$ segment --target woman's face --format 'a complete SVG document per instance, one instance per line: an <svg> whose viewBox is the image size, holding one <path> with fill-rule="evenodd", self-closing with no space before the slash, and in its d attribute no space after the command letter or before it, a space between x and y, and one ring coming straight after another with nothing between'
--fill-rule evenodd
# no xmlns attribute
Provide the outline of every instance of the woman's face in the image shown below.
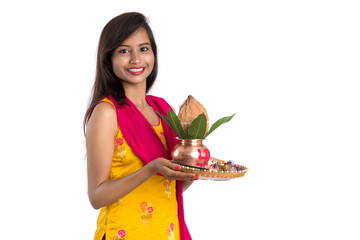
<svg viewBox="0 0 360 240"><path fill-rule="evenodd" d="M134 85L142 83L142 84L146 83L146 79L151 73L153 69L154 65L154 55L151 47L150 40L146 31L144 28L140 28L129 36L119 47L115 49L112 55L112 68L116 76L122 80L123 80L123 84L128 85L126 84Z"/></svg>

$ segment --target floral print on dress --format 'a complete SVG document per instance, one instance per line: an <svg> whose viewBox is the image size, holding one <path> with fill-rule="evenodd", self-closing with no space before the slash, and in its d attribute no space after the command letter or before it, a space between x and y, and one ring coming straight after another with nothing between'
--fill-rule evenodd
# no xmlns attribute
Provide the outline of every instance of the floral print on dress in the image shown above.
<svg viewBox="0 0 360 240"><path fill-rule="evenodd" d="M113 240L125 240L125 237L126 233L124 229L119 230L117 233L116 232L113 238Z"/></svg>
<svg viewBox="0 0 360 240"><path fill-rule="evenodd" d="M126 156L126 150L124 146L123 147L124 141L122 138L117 138L116 141L115 146L115 150L114 154L116 158L121 159L123 160Z"/></svg>
<svg viewBox="0 0 360 240"><path fill-rule="evenodd" d="M150 203L148 202L143 202L140 204L140 208L142 212L141 213L141 219L143 224L147 224L152 218L152 214L154 210Z"/></svg>
<svg viewBox="0 0 360 240"><path fill-rule="evenodd" d="M168 240L173 240L175 239L174 232L174 225L172 222L167 229L166 232L166 233L168 236Z"/></svg>
<svg viewBox="0 0 360 240"><path fill-rule="evenodd" d="M169 199L171 195L171 184L172 180L167 179L164 181L165 193L168 197Z"/></svg>

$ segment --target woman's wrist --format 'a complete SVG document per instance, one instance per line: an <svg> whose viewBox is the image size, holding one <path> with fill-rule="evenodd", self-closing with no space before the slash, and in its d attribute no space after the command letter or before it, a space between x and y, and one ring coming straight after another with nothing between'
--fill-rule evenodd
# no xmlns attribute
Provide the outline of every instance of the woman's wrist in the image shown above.
<svg viewBox="0 0 360 240"><path fill-rule="evenodd" d="M156 159L152 161L145 166L145 168L148 168L150 173L152 174L150 175L153 175L157 173L158 171L156 167Z"/></svg>

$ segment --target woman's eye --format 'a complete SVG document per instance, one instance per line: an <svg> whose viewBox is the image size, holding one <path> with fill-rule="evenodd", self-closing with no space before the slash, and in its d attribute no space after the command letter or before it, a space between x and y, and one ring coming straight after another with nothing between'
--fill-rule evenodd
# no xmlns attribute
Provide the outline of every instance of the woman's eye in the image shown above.
<svg viewBox="0 0 360 240"><path fill-rule="evenodd" d="M139 50L144 51L146 51L150 48L146 47L143 47Z"/></svg>
<svg viewBox="0 0 360 240"><path fill-rule="evenodd" d="M129 50L127 49L122 49L118 51L120 52L118 53L120 53L124 54L129 52Z"/></svg>

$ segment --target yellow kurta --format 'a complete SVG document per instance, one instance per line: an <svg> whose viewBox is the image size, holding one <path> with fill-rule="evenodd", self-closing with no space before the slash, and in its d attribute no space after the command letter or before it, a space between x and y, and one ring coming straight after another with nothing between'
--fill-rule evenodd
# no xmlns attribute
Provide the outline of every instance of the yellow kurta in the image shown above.
<svg viewBox="0 0 360 240"><path fill-rule="evenodd" d="M176 181L171 181L164 177L157 175L153 175L152 177L121 199L109 205L102 208L99 213L97 224L97 228L94 240L101 240L106 233L106 240L141 240L145 239L168 240L180 239L178 215L178 208L176 196ZM119 128L117 135L114 141L115 147L110 175L111 180L124 177L138 170L144 166L143 162L134 153L124 138ZM166 147L166 142L161 121L158 126L153 126L156 132ZM103 100L114 106L108 98Z"/></svg>

